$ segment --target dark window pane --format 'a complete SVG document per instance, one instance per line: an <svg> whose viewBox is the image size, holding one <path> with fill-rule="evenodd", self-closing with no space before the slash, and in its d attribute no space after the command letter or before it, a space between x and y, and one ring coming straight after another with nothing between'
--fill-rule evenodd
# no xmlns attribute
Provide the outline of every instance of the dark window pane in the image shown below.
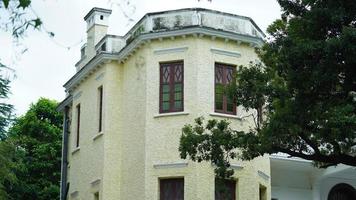
<svg viewBox="0 0 356 200"><path fill-rule="evenodd" d="M180 178L176 179L164 179L160 180L160 200L184 200L184 179Z"/></svg>
<svg viewBox="0 0 356 200"><path fill-rule="evenodd" d="M175 93L175 100L182 100L182 93Z"/></svg>
<svg viewBox="0 0 356 200"><path fill-rule="evenodd" d="M163 85L162 88L162 92L165 93L169 92L170 88L169 89L169 85Z"/></svg>
<svg viewBox="0 0 356 200"><path fill-rule="evenodd" d="M170 94L168 93L163 93L162 99L165 103L165 101L169 101Z"/></svg>
<svg viewBox="0 0 356 200"><path fill-rule="evenodd" d="M218 112L230 114L236 114L236 106L234 103L234 101L227 96L225 90L229 83L230 84L233 79L235 68L232 66L227 65L223 64L217 64L216 62L215 67L215 111Z"/></svg>
<svg viewBox="0 0 356 200"><path fill-rule="evenodd" d="M169 110L169 104L170 106L169 102L163 102L162 105L162 109L165 111Z"/></svg>
<svg viewBox="0 0 356 200"><path fill-rule="evenodd" d="M175 101L175 106L176 110L180 110L182 107L182 101Z"/></svg>
<svg viewBox="0 0 356 200"><path fill-rule="evenodd" d="M232 180L217 180L216 178L215 183L215 200L235 200L236 188L236 181Z"/></svg>
<svg viewBox="0 0 356 200"><path fill-rule="evenodd" d="M216 110L223 110L223 103L221 102L216 102L215 105Z"/></svg>
<svg viewBox="0 0 356 200"><path fill-rule="evenodd" d="M183 91L182 90L182 84L175 84L175 92Z"/></svg>

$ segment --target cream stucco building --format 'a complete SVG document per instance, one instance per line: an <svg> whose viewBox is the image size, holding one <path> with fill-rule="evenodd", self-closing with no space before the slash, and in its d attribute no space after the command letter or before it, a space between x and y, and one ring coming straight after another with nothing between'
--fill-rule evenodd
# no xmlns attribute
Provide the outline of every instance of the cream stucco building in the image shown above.
<svg viewBox="0 0 356 200"><path fill-rule="evenodd" d="M236 107L225 97L219 93L219 88L230 81L232 73L238 65L246 65L251 61L258 60L253 48L263 44L264 34L250 18L206 9L186 9L146 14L125 36L107 35L109 10L94 7L85 17L87 25L87 43L83 46L81 59L76 65L77 72L64 86L68 97L60 104L59 109L64 112L66 121L64 130L61 195L62 199L94 200L98 199L113 200L154 200L163 199L211 200L224 197L215 197L215 181L213 167L210 163L197 163L180 159L178 149L181 128L188 123L192 123L195 118L202 116L206 118L226 119L231 121L233 126L238 130L247 129L253 125L251 119L241 117L246 115L241 107ZM233 161L232 167L236 170L234 181L225 183L231 193L229 198L245 200L271 199L270 161L268 157L262 157L249 162Z"/></svg>
<svg viewBox="0 0 356 200"><path fill-rule="evenodd" d="M221 88L231 80L231 76L238 65L246 65L251 61L259 60L253 48L263 45L264 34L250 18L211 10L193 8L146 14L125 36L108 35L107 31L111 10L94 8L84 18L87 24L87 43L81 48L81 58L76 65L76 74L64 85L67 97L57 108L65 113L61 187L61 199L86 200L183 200L211 200L215 199L264 200L270 199L281 200L333 200L356 199L356 168L341 165L324 169L315 169L311 162L282 155L259 157L249 162L233 161L231 166L235 171L234 180L225 182L225 196L216 190L213 166L209 163L197 163L180 159L178 149L181 128L198 117L228 119L235 130L245 130L253 126L252 119L245 117L251 113L245 113L241 107L237 107L225 96L221 92Z"/></svg>

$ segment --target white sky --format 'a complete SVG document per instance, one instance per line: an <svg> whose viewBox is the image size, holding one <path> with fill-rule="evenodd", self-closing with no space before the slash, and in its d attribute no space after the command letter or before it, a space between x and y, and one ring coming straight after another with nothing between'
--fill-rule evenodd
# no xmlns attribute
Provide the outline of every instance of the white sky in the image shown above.
<svg viewBox="0 0 356 200"><path fill-rule="evenodd" d="M96 7L111 8L113 12L110 18L109 34L124 35L145 13L150 12L182 8L195 7L207 8L240 15L251 17L263 31L276 19L280 17L280 8L276 0L214 0L211 2L204 0L199 1L195 0L37 0L32 2L32 6L43 22L45 28L55 33L55 37L51 40L45 32L30 31L23 42L28 51L19 57L18 59L15 52L20 48L13 47L11 40L11 35L0 31L0 56L1 62L15 69L16 78L12 81L11 86L12 95L9 102L15 106L17 116L25 113L31 103L36 101L41 97L51 98L60 101L64 99L65 95L63 85L75 72L75 64L80 58L80 46L85 43L86 37L86 24L83 18L92 7ZM130 23L128 19L123 16L123 9L135 21ZM110 4L113 2L119 2L121 6ZM62 46L71 46L70 50Z"/></svg>

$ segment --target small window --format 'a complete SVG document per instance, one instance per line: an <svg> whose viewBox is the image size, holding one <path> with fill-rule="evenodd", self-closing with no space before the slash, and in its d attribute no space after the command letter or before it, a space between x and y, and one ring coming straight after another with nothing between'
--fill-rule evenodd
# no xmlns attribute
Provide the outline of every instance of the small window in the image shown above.
<svg viewBox="0 0 356 200"><path fill-rule="evenodd" d="M100 15L100 20L103 20L104 18L104 16L102 15Z"/></svg>
<svg viewBox="0 0 356 200"><path fill-rule="evenodd" d="M98 89L98 102L99 100L98 105L98 131L101 132L102 130L103 114L103 86L100 86Z"/></svg>
<svg viewBox="0 0 356 200"><path fill-rule="evenodd" d="M183 62L173 62L171 63L164 63L160 64L160 106L159 104L160 109L160 113L175 112L184 110L184 81Z"/></svg>
<svg viewBox="0 0 356 200"><path fill-rule="evenodd" d="M82 59L85 55L85 47L81 48L81 57Z"/></svg>
<svg viewBox="0 0 356 200"><path fill-rule="evenodd" d="M259 191L259 200L267 200L267 188L265 186L261 185L260 184Z"/></svg>
<svg viewBox="0 0 356 200"><path fill-rule="evenodd" d="M230 65L216 63L215 66L215 112L236 115L236 107L235 103L232 98L229 98L226 94L225 90L228 85L233 81L233 77L235 72L235 67Z"/></svg>
<svg viewBox="0 0 356 200"><path fill-rule="evenodd" d="M101 46L101 51L106 51L106 42L104 42Z"/></svg>
<svg viewBox="0 0 356 200"><path fill-rule="evenodd" d="M182 178L175 178L173 179L161 179L160 182L160 200L184 200L184 179Z"/></svg>
<svg viewBox="0 0 356 200"><path fill-rule="evenodd" d="M223 180L215 179L215 200L236 200L236 181L234 180Z"/></svg>
<svg viewBox="0 0 356 200"><path fill-rule="evenodd" d="M95 192L97 193L94 193L94 200L99 200L99 192Z"/></svg>
<svg viewBox="0 0 356 200"><path fill-rule="evenodd" d="M80 137L80 121L81 107L79 103L76 107L77 115L77 119L76 134L77 132L76 137L76 147L79 147Z"/></svg>

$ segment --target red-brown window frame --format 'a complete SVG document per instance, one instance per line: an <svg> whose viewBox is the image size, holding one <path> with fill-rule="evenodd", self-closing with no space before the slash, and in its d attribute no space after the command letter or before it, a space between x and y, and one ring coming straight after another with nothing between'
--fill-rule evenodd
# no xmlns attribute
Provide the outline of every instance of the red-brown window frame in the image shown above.
<svg viewBox="0 0 356 200"><path fill-rule="evenodd" d="M179 61L161 62L159 63L160 67L159 68L160 84L159 93L159 113L163 113L178 112L184 111L184 61L182 60L177 60ZM170 105L168 110L163 110L163 84L163 74L162 69L168 65L172 65L173 66L178 64L180 64L182 67L182 81L180 82L182 85L182 105L181 109L175 109L174 104L174 89L172 93L172 90L176 82L174 82L175 73L172 73L172 75L170 75L170 80L169 84L170 90ZM172 67L170 67L170 71L172 72Z"/></svg>
<svg viewBox="0 0 356 200"><path fill-rule="evenodd" d="M216 106L216 68L219 67L223 67L223 81L225 86L227 86L226 79L227 76L226 75L227 70L225 69L229 68L233 70L233 75L235 75L236 71L236 65L227 64L223 63L216 62L214 66L214 111L217 113L228 114L232 115L236 115L236 104L234 101L233 106L233 111L231 112L227 111L227 95L223 95L223 109L221 110L217 109Z"/></svg>
<svg viewBox="0 0 356 200"><path fill-rule="evenodd" d="M103 86L100 86L98 89L99 110L98 116L99 114L98 124L99 122L98 127L98 132L100 133L102 131L103 117Z"/></svg>
<svg viewBox="0 0 356 200"><path fill-rule="evenodd" d="M183 200L184 198L185 186L184 188L185 182L184 177L179 177L181 178L169 178L159 179L159 186L160 190L159 192L160 200L163 200L163 182L170 181L182 181L183 183Z"/></svg>
<svg viewBox="0 0 356 200"><path fill-rule="evenodd" d="M76 107L77 120L76 135L76 147L79 147L80 137L80 121L81 115L80 117L81 113L81 106L79 103Z"/></svg>

